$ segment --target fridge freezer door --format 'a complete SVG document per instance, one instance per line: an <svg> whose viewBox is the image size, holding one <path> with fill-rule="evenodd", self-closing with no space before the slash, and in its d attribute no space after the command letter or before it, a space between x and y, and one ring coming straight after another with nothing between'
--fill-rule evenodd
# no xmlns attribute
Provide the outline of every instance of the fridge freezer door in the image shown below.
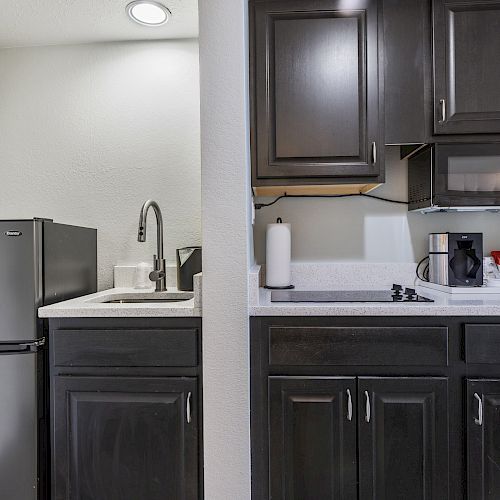
<svg viewBox="0 0 500 500"><path fill-rule="evenodd" d="M39 324L37 317L37 309L41 304L43 294L41 249L42 245L42 223L37 221L0 221L0 341L24 341L33 340L39 335L37 331Z"/></svg>
<svg viewBox="0 0 500 500"><path fill-rule="evenodd" d="M36 354L2 354L0 358L0 500L37 500L37 429L38 423L36 383Z"/></svg>

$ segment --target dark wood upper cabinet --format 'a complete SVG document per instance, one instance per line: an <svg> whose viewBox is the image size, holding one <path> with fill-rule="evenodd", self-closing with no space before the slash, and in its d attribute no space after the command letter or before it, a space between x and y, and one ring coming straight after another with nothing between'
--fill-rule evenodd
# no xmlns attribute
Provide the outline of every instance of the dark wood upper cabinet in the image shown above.
<svg viewBox="0 0 500 500"><path fill-rule="evenodd" d="M53 450L54 470L52 499L57 500L136 500L144 497L150 500L198 500L198 428L194 405L197 400L197 383L195 378L99 377L57 376L54 381L53 418ZM188 415L190 404L192 413Z"/></svg>
<svg viewBox="0 0 500 500"><path fill-rule="evenodd" d="M359 378L358 390L360 485L359 500L445 500L449 498L448 485L448 395L446 378Z"/></svg>
<svg viewBox="0 0 500 500"><path fill-rule="evenodd" d="M500 133L500 66L498 62L500 51L500 1L482 0L451 1L447 0L433 0L434 66L434 134L459 134Z"/></svg>
<svg viewBox="0 0 500 500"><path fill-rule="evenodd" d="M468 445L467 468L468 500L495 500L500 498L500 475L499 471L500 465L500 379L494 380L467 380L467 441Z"/></svg>
<svg viewBox="0 0 500 500"><path fill-rule="evenodd" d="M270 377L269 382L270 478L269 498L277 499L324 500L357 500L356 415L356 379L351 377L302 378L298 377Z"/></svg>
<svg viewBox="0 0 500 500"><path fill-rule="evenodd" d="M382 78L379 69L379 14L377 0L352 0L347 8L342 0L255 0L250 3L252 24L251 33L253 186L326 184L340 182L379 182L383 180L383 127L380 123L383 112Z"/></svg>
<svg viewBox="0 0 500 500"><path fill-rule="evenodd" d="M432 70L431 57L431 0L413 0L405 2L403 8L401 0L382 0L384 32L385 108L385 144L422 144L428 142L430 130L428 125L429 111L432 106L431 101Z"/></svg>

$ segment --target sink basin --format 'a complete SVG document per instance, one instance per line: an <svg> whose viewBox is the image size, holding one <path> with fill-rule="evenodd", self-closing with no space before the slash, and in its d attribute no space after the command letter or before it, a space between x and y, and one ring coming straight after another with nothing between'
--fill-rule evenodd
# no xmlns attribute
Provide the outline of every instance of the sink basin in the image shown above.
<svg viewBox="0 0 500 500"><path fill-rule="evenodd" d="M181 292L177 291L173 292L165 291L167 292L155 292L119 293L104 295L88 302L106 304L142 304L175 303L184 302L192 299L195 295L191 292Z"/></svg>
<svg viewBox="0 0 500 500"><path fill-rule="evenodd" d="M113 304L122 304L145 303L172 303L181 302L189 300L191 298L173 299L160 298L156 299L152 298L148 299L138 299L130 298L128 299L117 299L107 300L100 303Z"/></svg>

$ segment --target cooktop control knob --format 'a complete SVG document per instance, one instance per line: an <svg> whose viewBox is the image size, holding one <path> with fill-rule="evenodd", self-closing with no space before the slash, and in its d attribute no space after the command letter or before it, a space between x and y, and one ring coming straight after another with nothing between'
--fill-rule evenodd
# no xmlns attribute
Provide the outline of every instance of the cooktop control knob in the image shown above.
<svg viewBox="0 0 500 500"><path fill-rule="evenodd" d="M403 288L402 286L397 284L393 284L391 290L395 292L396 295L401 293L401 292Z"/></svg>
<svg viewBox="0 0 500 500"><path fill-rule="evenodd" d="M406 295L408 300L411 301L416 300L417 298L417 294L415 289L410 288L406 288L405 291L405 295Z"/></svg>

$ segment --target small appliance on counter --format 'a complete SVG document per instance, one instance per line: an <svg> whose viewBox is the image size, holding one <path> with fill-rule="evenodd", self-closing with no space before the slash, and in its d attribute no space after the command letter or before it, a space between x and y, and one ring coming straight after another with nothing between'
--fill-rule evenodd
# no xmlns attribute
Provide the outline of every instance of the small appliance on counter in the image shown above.
<svg viewBox="0 0 500 500"><path fill-rule="evenodd" d="M181 291L193 291L194 286L193 283L193 277L202 271L202 248L198 246L194 247L188 247L177 249L176 253L177 257L177 288Z"/></svg>
<svg viewBox="0 0 500 500"><path fill-rule="evenodd" d="M0 452L3 459L0 465L0 499L5 500L48 500L47 469L49 461L47 456L48 414L48 383L46 369L48 365L48 356L46 334L47 324L36 316L39 306L47 305L95 292L97 288L97 245L96 230L54 223L47 219L0 220L0 401Z"/></svg>
<svg viewBox="0 0 500 500"><path fill-rule="evenodd" d="M428 278L429 282L441 285L455 287L479 287L483 285L483 233L434 233L429 235L429 269Z"/></svg>

